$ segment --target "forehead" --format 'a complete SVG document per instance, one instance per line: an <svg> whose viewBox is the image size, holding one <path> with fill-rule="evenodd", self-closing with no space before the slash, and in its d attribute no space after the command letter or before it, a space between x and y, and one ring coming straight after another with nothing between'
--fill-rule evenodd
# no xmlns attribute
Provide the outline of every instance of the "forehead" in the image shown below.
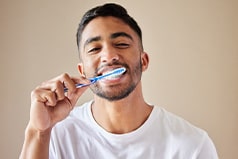
<svg viewBox="0 0 238 159"><path fill-rule="evenodd" d="M133 29L131 29L129 25L124 22L120 19L113 17L109 16L107 17L98 17L89 22L85 28L84 29L82 33L80 45L80 47L81 49L84 44L86 40L90 38L99 36L103 38L109 38L111 34L118 32L124 32L128 34L134 38L132 39L137 39L139 38Z"/></svg>

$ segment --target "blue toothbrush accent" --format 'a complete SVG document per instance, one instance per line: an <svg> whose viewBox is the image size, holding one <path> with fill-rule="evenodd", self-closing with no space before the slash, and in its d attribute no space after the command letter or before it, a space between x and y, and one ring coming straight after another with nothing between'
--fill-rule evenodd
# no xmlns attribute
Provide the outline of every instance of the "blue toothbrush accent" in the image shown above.
<svg viewBox="0 0 238 159"><path fill-rule="evenodd" d="M116 75L120 75L126 71L126 68L122 67L123 68L118 68L111 71L103 75L98 76L91 78L87 79L91 82L87 84L76 84L76 88L79 88L93 84L102 79L109 76ZM64 92L67 92L68 90L68 88L64 88Z"/></svg>

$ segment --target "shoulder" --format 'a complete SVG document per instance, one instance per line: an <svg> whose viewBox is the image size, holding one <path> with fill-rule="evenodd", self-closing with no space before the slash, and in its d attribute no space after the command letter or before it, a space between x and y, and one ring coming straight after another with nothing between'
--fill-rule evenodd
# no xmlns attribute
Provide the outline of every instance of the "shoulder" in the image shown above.
<svg viewBox="0 0 238 159"><path fill-rule="evenodd" d="M156 107L158 113L159 121L162 125L166 126L171 132L176 132L176 134L180 133L189 133L201 134L207 133L204 130L192 124L186 120L179 116L168 111L163 108L159 107Z"/></svg>
<svg viewBox="0 0 238 159"><path fill-rule="evenodd" d="M190 153L197 156L211 156L211 158L217 158L216 156L216 152L215 147L212 141L205 130L202 129L195 126L181 117L178 116L160 107L155 107L156 111L157 118L156 123L157 121L157 128L162 136L162 139L166 140L166 143L170 146L168 147L173 147L173 150L189 150L184 152L185 153Z"/></svg>
<svg viewBox="0 0 238 159"><path fill-rule="evenodd" d="M173 141L177 141L177 143L182 143L182 145L186 146L195 145L197 146L202 144L207 138L208 136L206 131L192 124L186 120L181 117L169 112L163 108L159 107L156 107L158 114L158 119L157 121L158 127L161 127L160 130L163 133L169 138L173 140Z"/></svg>

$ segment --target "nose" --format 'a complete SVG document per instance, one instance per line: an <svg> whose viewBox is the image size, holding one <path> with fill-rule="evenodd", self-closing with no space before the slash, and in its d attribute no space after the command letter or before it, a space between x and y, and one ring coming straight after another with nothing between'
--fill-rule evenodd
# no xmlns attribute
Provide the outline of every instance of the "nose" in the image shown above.
<svg viewBox="0 0 238 159"><path fill-rule="evenodd" d="M101 62L106 63L112 63L119 60L119 56L118 53L115 48L108 46L106 47L104 47L104 48L101 55Z"/></svg>

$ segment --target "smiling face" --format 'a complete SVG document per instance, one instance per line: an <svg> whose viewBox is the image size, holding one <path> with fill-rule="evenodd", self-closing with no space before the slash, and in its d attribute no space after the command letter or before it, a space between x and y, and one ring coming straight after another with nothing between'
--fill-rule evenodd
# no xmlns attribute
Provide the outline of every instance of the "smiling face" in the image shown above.
<svg viewBox="0 0 238 159"><path fill-rule="evenodd" d="M120 76L116 76L112 78L108 78L100 81L96 83L90 87L95 94L110 101L118 100L128 96L136 87L140 81L142 72L147 68L148 64L148 55L144 52L143 52L140 40L137 34L127 25L122 21L120 19L108 16L109 17L98 17L92 20L85 28L82 34L82 38L80 42L80 57L82 62L79 66L79 71L87 77L92 77L96 76L101 75L116 68L122 67L126 67L126 72Z"/></svg>

